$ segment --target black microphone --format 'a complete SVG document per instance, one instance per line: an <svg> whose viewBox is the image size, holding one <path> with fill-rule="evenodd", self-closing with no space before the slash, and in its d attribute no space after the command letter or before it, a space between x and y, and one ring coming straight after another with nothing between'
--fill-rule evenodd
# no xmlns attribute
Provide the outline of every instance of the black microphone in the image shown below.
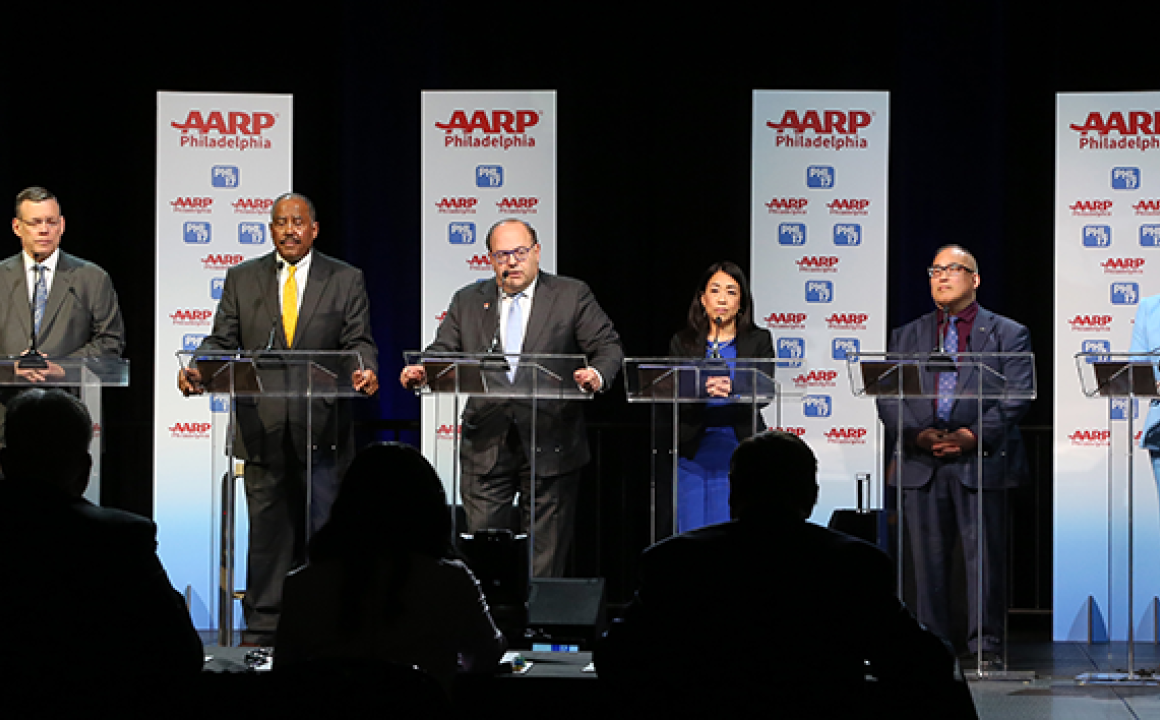
<svg viewBox="0 0 1160 720"><path fill-rule="evenodd" d="M46 369L48 365L44 355L38 351L38 340L36 326L36 319L35 288L34 293L33 302L30 303L30 343L28 351L17 364L17 367L23 369Z"/></svg>
<svg viewBox="0 0 1160 720"><path fill-rule="evenodd" d="M505 269L498 279L498 285L499 293L497 298L495 326L490 345L484 352L494 354L498 357L485 359L482 364L482 370L506 373L510 371L510 365L502 354L503 350L500 325L501 319L501 303L503 295L506 294L506 282L510 271Z"/></svg>
<svg viewBox="0 0 1160 720"><path fill-rule="evenodd" d="M715 328L714 338L712 342L712 359L722 359L719 342L720 332L724 321L721 316L716 316L713 320Z"/></svg>
<svg viewBox="0 0 1160 720"><path fill-rule="evenodd" d="M926 370L930 372L951 372L955 370L954 362L948 353L945 343L945 331L949 323L950 313L945 307L938 305L940 315L937 325L936 347L928 359ZM953 350L957 353L957 347Z"/></svg>

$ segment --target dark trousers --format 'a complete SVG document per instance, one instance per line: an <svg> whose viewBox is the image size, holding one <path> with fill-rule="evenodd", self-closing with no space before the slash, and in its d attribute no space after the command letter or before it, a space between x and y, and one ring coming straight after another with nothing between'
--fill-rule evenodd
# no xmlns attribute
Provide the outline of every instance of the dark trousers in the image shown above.
<svg viewBox="0 0 1160 720"><path fill-rule="evenodd" d="M513 504L517 496L523 530L531 527L534 537L532 568L535 577L562 577L573 536L580 470L548 477L536 476L534 494L532 488L531 466L514 424L501 447L496 465L485 475L461 474L461 494L469 533L491 528L510 528ZM533 495L535 499L534 509L531 502Z"/></svg>
<svg viewBox="0 0 1160 720"><path fill-rule="evenodd" d="M1006 541L1006 491L1001 489L982 491L982 555L979 551L979 491L965 487L959 480L957 468L945 466L937 471L931 481L922 488L904 488L904 520L910 550L914 561L917 602L915 610L919 620L939 636L953 642L950 597L952 559L956 544L961 541L968 593L968 648L972 651L1001 651L1004 635L1007 584ZM982 602L981 648L979 618L980 581Z"/></svg>
<svg viewBox="0 0 1160 720"><path fill-rule="evenodd" d="M311 535L325 523L338 490L338 483L333 455L314 456L309 509L307 505L306 468L286 433L282 452L259 462L246 462L244 482L249 520L249 540L245 597L243 607L246 625L243 641L271 645L281 611L283 582L289 572L305 563L308 515Z"/></svg>

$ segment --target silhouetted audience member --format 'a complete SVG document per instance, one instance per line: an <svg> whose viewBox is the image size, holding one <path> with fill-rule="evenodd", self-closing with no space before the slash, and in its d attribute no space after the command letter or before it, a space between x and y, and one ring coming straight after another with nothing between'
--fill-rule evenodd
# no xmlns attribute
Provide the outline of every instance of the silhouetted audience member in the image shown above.
<svg viewBox="0 0 1160 720"><path fill-rule="evenodd" d="M465 564L456 558L453 544L451 515L440 479L428 461L413 447L393 442L370 445L356 456L341 486L327 524L310 540L307 565L286 577L282 616L276 638L274 662L276 671L308 661L376 659L416 665L433 675L449 691L460 657L466 672L494 671L507 643L495 626L477 580Z"/></svg>
<svg viewBox="0 0 1160 720"><path fill-rule="evenodd" d="M82 402L62 390L32 389L20 394L7 405L7 447L0 449L2 521L0 525L4 589L0 594L0 609L7 651L0 662L0 672L25 673L40 678L121 678L145 673L172 677L196 675L202 668L205 652L180 595L174 589L156 553L156 526L148 519L119 510L95 506L81 496L90 480L92 420Z"/></svg>
<svg viewBox="0 0 1160 720"><path fill-rule="evenodd" d="M956 664L949 648L916 621L895 595L895 574L889 557L867 542L806 522L817 500L817 460L806 442L785 431L767 431L741 441L730 461L730 521L671 537L647 549L640 558L638 591L621 619L615 620L596 650L596 670L622 702L636 711L659 710L683 715L763 709L775 717L855 716L883 697L906 698L896 710L912 711L914 695L949 697L968 703L967 716L974 716L967 689L954 681ZM939 717L956 717L954 707L940 702Z"/></svg>

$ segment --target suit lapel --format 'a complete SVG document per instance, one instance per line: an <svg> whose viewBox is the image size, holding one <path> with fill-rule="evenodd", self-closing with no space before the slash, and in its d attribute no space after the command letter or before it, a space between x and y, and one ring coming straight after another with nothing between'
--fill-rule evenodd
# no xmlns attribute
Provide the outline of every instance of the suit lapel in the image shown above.
<svg viewBox="0 0 1160 720"><path fill-rule="evenodd" d="M319 305L333 274L333 268L324 256L314 250L304 296L299 311L295 334L295 347L305 336L306 329Z"/></svg>
<svg viewBox="0 0 1160 720"><path fill-rule="evenodd" d="M28 298L28 285L25 277L22 253L3 262L3 271L5 275L5 282L10 288L9 296L3 299L13 311L8 315L17 325L18 335L26 344L31 335L31 305Z"/></svg>
<svg viewBox="0 0 1160 720"><path fill-rule="evenodd" d="M288 347L281 318L280 305L278 297L277 266L277 255L276 251L267 256L267 260L261 264L258 277L260 295L269 315L269 323L277 329L274 334L274 345L283 348Z"/></svg>
<svg viewBox="0 0 1160 720"><path fill-rule="evenodd" d="M973 353L989 352L990 348L990 338L993 332L993 315L980 307L971 331L968 343L968 352ZM978 369L978 363L976 359L962 369L958 378L957 391L960 395L969 394L977 397Z"/></svg>
<svg viewBox="0 0 1160 720"><path fill-rule="evenodd" d="M72 288L73 280L73 272L77 265L68 254L61 252L55 271L56 275L52 280L52 287L47 301L38 339L43 339L50 331L56 316L62 307L65 298Z"/></svg>
<svg viewBox="0 0 1160 720"><path fill-rule="evenodd" d="M540 271L538 278L531 313L525 334L523 345L523 352L528 353L540 352L544 344L544 334L553 311L553 306L557 298L557 293L551 275Z"/></svg>
<svg viewBox="0 0 1160 720"><path fill-rule="evenodd" d="M471 352L473 348L477 347L483 352L490 351L496 343L496 337L498 333L498 326L500 307L498 285L494 282L484 281L480 283L479 291L481 296L479 305L482 313L478 326L481 337L479 343L475 344L464 343L462 346L465 351Z"/></svg>

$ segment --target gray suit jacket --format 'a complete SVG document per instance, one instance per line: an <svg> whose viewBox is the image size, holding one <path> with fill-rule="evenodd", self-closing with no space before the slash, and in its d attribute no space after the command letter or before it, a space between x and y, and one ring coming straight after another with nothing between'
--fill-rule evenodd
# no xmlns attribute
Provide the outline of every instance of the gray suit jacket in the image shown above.
<svg viewBox="0 0 1160 720"><path fill-rule="evenodd" d="M620 368L624 355L619 336L585 282L540 271L522 349L524 354L584 354L590 366L601 372L604 390L610 388ZM531 447L531 402L516 400L488 400L476 397L468 402L462 417L461 461L463 472L482 476L494 467L500 447L512 422L516 422L525 448ZM494 278L473 283L456 292L435 339L425 352L485 352L493 346L499 315L499 292ZM537 406L536 473L545 476L559 475L582 467L590 459L581 403L574 401L540 401Z"/></svg>
<svg viewBox="0 0 1160 720"><path fill-rule="evenodd" d="M296 351L321 350L358 351L366 368L378 372L377 348L371 333L368 302L361 270L315 250L297 323L292 349ZM289 348L283 329L277 282L277 252L243 262L227 272L221 299L215 313L212 333L199 345L198 352L284 350ZM295 447L306 453L305 403L301 396L239 397L237 410L243 445L234 449L238 456L259 463L267 453L282 453L282 432L291 431ZM318 451L338 451L349 457L353 450L353 439L343 403L328 399L315 400L312 409L312 442ZM306 389L305 378L287 373L263 375L264 389L293 395ZM334 366L329 369L347 378L358 366Z"/></svg>
<svg viewBox="0 0 1160 720"><path fill-rule="evenodd" d="M107 273L99 266L58 250L60 255L38 338L38 350L51 357L73 357L120 356L124 347L124 327L115 291ZM32 322L28 283L21 253L0 262L0 298L4 303L0 328L0 355L18 355L29 348Z"/></svg>

